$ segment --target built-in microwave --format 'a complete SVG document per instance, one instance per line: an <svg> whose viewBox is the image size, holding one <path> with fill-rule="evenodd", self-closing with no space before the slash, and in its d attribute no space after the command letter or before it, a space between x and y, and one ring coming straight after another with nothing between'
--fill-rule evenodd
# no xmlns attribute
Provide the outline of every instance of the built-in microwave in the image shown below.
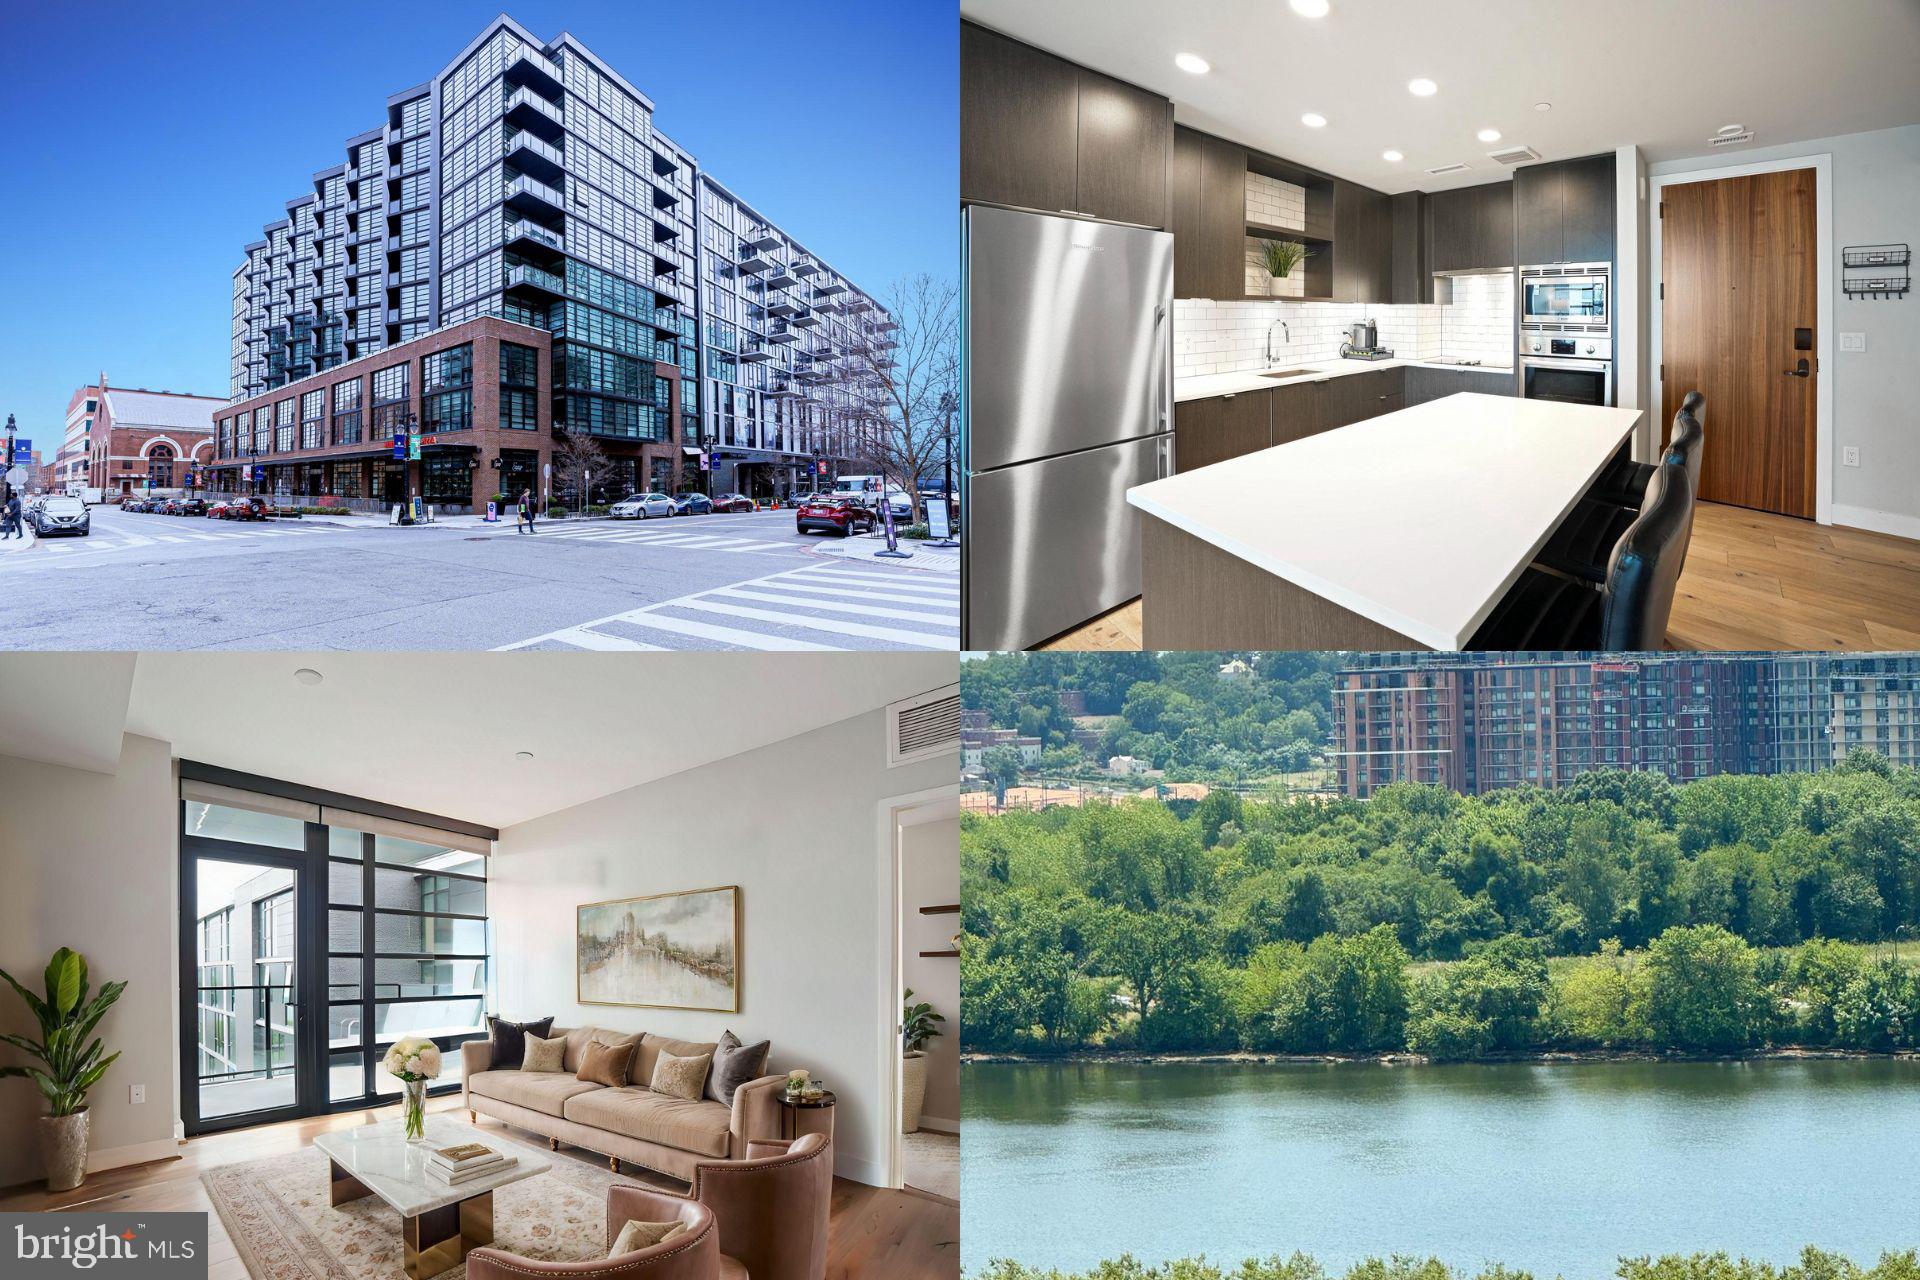
<svg viewBox="0 0 1920 1280"><path fill-rule="evenodd" d="M1607 263L1530 265L1520 268L1521 327L1542 327L1564 332L1610 333L1611 266Z"/></svg>

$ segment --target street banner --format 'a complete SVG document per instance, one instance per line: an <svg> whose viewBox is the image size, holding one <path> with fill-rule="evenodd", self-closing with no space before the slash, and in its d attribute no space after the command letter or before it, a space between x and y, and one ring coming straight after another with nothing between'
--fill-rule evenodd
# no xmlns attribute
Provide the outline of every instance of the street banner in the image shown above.
<svg viewBox="0 0 1920 1280"><path fill-rule="evenodd" d="M407 445L407 452L406 456L408 460L418 460L421 456L421 435L413 434L408 436Z"/></svg>
<svg viewBox="0 0 1920 1280"><path fill-rule="evenodd" d="M10 462L19 465L31 465L32 459L32 440L22 437L16 437L14 447L14 455Z"/></svg>
<svg viewBox="0 0 1920 1280"><path fill-rule="evenodd" d="M407 456L407 442L404 435L397 433L392 438L393 455L394 460L405 460Z"/></svg>

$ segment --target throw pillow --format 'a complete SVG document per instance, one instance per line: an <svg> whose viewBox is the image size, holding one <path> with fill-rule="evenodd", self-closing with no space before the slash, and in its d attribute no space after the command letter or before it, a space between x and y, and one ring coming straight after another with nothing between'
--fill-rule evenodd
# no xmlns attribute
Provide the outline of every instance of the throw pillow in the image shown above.
<svg viewBox="0 0 1920 1280"><path fill-rule="evenodd" d="M566 1043L565 1037L542 1038L528 1034L524 1040L524 1055L522 1069L529 1072L558 1073L563 1071L562 1065Z"/></svg>
<svg viewBox="0 0 1920 1280"><path fill-rule="evenodd" d="M697 1100L701 1098L712 1055L681 1057L662 1052L658 1057L650 1086L654 1091L685 1100Z"/></svg>
<svg viewBox="0 0 1920 1280"><path fill-rule="evenodd" d="M707 1097L728 1106L732 1105L735 1092L739 1086L764 1074L770 1051L770 1041L765 1040L746 1046L729 1030L724 1032L713 1053L712 1068L707 1085Z"/></svg>
<svg viewBox="0 0 1920 1280"><path fill-rule="evenodd" d="M521 1023L510 1022L488 1015L488 1024L491 1049L490 1070L520 1070L524 1055L524 1037L529 1034L543 1038L547 1037L553 1021L551 1016L540 1020Z"/></svg>
<svg viewBox="0 0 1920 1280"><path fill-rule="evenodd" d="M627 1085L629 1067L636 1045L628 1044L615 1046L592 1042L585 1047L576 1076L578 1080L615 1087Z"/></svg>
<svg viewBox="0 0 1920 1280"><path fill-rule="evenodd" d="M608 1255L612 1257L660 1244L677 1237L685 1232L687 1228L684 1222L651 1223L628 1219L622 1227Z"/></svg>

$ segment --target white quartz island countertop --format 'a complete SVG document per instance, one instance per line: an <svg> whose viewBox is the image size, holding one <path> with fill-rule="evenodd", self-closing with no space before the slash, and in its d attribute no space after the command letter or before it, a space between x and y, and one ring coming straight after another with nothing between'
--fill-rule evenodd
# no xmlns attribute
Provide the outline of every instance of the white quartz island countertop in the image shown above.
<svg viewBox="0 0 1920 1280"><path fill-rule="evenodd" d="M1379 370L1406 367L1428 368L1467 373L1513 374L1512 365L1463 365L1434 360L1394 358L1374 361L1335 358L1275 367L1312 369L1312 373L1283 378L1264 376L1265 371L1252 370L1181 377L1174 380L1174 399L1178 402L1328 380Z"/></svg>
<svg viewBox="0 0 1920 1280"><path fill-rule="evenodd" d="M1633 430L1641 412L1463 392L1134 488L1126 493L1130 505L1224 552L1411 639L1439 650L1459 649L1472 635Z"/></svg>

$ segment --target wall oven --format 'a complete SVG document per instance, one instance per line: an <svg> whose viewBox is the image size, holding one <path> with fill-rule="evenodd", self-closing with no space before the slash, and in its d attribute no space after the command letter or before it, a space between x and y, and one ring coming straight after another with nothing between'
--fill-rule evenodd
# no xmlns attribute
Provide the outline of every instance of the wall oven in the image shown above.
<svg viewBox="0 0 1920 1280"><path fill-rule="evenodd" d="M1610 333L1611 265L1606 263L1524 266L1519 269L1521 297L1521 327L1536 326L1563 332Z"/></svg>
<svg viewBox="0 0 1920 1280"><path fill-rule="evenodd" d="M1570 358L1522 356L1523 398L1607 407L1613 404L1613 362Z"/></svg>

